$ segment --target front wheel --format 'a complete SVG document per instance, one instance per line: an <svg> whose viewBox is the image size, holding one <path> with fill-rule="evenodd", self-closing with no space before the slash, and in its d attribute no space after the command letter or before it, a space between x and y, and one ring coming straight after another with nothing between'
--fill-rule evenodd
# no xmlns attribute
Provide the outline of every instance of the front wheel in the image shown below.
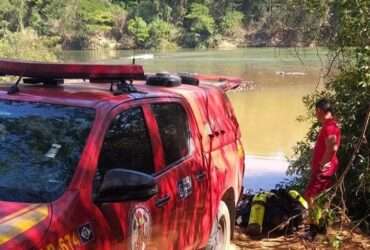
<svg viewBox="0 0 370 250"><path fill-rule="evenodd" d="M229 209L224 201L221 201L218 210L217 217L214 221L211 234L207 245L206 250L227 250L230 248L231 230L231 226Z"/></svg>

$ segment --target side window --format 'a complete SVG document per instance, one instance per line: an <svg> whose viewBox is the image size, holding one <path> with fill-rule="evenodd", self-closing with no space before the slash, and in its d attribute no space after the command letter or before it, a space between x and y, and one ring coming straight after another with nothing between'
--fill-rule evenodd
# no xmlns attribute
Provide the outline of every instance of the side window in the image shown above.
<svg viewBox="0 0 370 250"><path fill-rule="evenodd" d="M150 174L154 173L152 148L150 139L146 125L142 109L140 108L133 108L118 115L113 121L105 136L99 161L99 171L102 176L107 170L114 168L120 168L134 170Z"/></svg>
<svg viewBox="0 0 370 250"><path fill-rule="evenodd" d="M184 109L180 104L176 103L160 103L156 104L152 104L152 108L153 112L158 124L160 134L164 149L166 165L168 165L180 159L188 154L189 148L189 130L188 121L186 113Z"/></svg>

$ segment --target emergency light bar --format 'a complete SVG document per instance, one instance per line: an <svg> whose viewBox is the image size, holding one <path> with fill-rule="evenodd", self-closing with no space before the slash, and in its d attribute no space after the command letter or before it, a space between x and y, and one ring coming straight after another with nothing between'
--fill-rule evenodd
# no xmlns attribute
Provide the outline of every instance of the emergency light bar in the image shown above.
<svg viewBox="0 0 370 250"><path fill-rule="evenodd" d="M143 67L140 65L96 64L89 64L75 63L71 64L63 63L48 63L29 61L14 60L0 59L0 75L4 76L8 75L41 79L79 79L102 80L144 80L145 78Z"/></svg>

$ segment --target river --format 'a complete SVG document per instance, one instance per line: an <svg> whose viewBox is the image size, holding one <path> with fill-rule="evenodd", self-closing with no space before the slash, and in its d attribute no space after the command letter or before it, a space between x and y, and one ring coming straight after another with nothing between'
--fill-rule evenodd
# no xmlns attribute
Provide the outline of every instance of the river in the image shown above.
<svg viewBox="0 0 370 250"><path fill-rule="evenodd" d="M96 61L110 63L130 63L129 57L133 55L147 54L146 59L137 59L136 63L143 64L146 72L192 72L236 76L254 83L252 88L246 91L236 92L230 92L228 95L233 105L241 127L242 139L247 155L247 168L245 181L247 188L256 189L266 189L271 188L285 177L285 172L287 165L285 158L293 153L292 149L296 142L304 138L309 126L308 122L298 122L297 117L306 115L306 110L302 101L303 96L311 93L315 90L320 79L320 71L322 67L322 62L315 49L300 49L298 58L295 49L257 48L248 48L244 49L224 50L183 50L168 52L134 51L66 51L59 55L63 61ZM325 50L319 50L320 53L324 59Z"/></svg>

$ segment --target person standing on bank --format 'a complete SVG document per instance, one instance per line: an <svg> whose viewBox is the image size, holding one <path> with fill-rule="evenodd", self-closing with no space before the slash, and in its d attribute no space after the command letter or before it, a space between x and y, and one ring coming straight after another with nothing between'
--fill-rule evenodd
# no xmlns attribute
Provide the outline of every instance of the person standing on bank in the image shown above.
<svg viewBox="0 0 370 250"><path fill-rule="evenodd" d="M314 148L311 164L311 175L310 180L304 192L304 196L310 207L312 209L314 205L314 200L323 192L334 184L334 175L338 168L339 162L336 154L340 145L341 133L338 123L334 118L333 107L327 99L324 98L317 101L315 105L316 116L321 126ZM310 235L314 238L318 230L317 225L311 224L310 227Z"/></svg>

